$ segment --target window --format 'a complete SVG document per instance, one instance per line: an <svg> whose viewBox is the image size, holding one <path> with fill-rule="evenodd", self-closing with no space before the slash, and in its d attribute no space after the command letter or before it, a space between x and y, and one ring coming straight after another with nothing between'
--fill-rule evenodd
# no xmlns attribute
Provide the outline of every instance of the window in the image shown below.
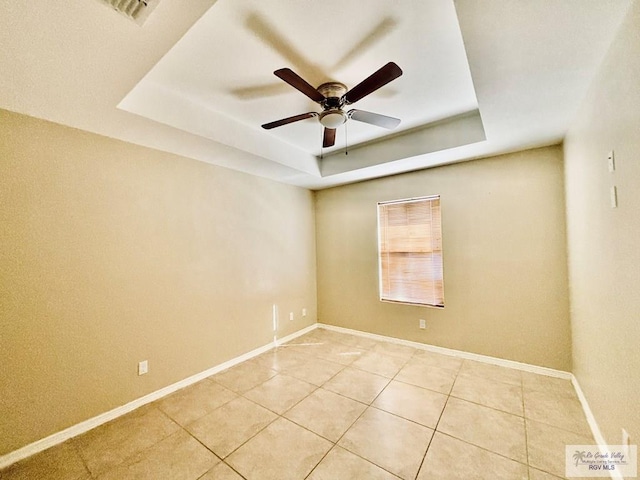
<svg viewBox="0 0 640 480"><path fill-rule="evenodd" d="M444 307L441 216L439 196L432 196L378 203L378 225L380 296L381 301Z"/></svg>

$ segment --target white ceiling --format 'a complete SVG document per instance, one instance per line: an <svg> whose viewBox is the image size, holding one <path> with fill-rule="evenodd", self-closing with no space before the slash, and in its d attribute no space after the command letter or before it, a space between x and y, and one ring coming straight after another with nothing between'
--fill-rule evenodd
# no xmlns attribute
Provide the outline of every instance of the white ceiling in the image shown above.
<svg viewBox="0 0 640 480"><path fill-rule="evenodd" d="M560 143L632 0L344 0L303 1L285 0L161 0L142 28L96 0L59 0L44 2L0 2L0 107L115 138L293 184L315 189L531 147ZM315 86L327 81L341 81L351 88L390 60L402 67L404 75L358 102L354 107L403 119L394 132L351 120L339 130L335 148L321 151L321 126L314 118L266 131L260 124L321 108L272 74L275 69L289 67ZM347 136L350 155L343 155Z"/></svg>

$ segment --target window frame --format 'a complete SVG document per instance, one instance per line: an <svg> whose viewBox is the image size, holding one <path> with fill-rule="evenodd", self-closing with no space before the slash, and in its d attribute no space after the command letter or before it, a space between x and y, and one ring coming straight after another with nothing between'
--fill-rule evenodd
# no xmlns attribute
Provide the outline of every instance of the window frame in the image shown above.
<svg viewBox="0 0 640 480"><path fill-rule="evenodd" d="M444 296L444 257L442 243L442 203L441 194L413 197L395 200L377 202L377 243L378 265L378 280L379 300L385 303L400 304L405 305L443 309L445 305ZM422 202L431 202L438 199L438 203L440 225L438 226L440 234L440 238L439 242L440 248L437 252L439 252L439 280L442 286L440 290L440 297L442 301L440 304L421 302L414 302L401 299L393 299L391 295L384 295L385 289L383 284L388 278L383 277L383 255L390 252L383 252L383 233L381 227L382 216L381 211L382 207L393 204L404 204ZM432 241L429 246L432 249L434 242ZM436 300L436 295L431 298ZM407 252L410 253L421 253L419 252ZM428 226L431 228L431 221Z"/></svg>

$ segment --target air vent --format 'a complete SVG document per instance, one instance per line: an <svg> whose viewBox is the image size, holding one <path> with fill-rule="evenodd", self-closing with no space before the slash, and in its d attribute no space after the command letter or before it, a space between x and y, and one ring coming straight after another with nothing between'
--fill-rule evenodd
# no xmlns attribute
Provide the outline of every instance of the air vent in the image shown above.
<svg viewBox="0 0 640 480"><path fill-rule="evenodd" d="M142 25L156 6L159 0L100 0L114 9L121 14L141 25Z"/></svg>

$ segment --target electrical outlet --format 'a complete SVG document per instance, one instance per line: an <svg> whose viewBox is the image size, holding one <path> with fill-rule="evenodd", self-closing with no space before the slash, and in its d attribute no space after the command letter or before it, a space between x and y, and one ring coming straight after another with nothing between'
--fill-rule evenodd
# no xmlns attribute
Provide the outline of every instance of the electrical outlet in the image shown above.
<svg viewBox="0 0 640 480"><path fill-rule="evenodd" d="M426 320L422 319L420 319L419 322L419 328L421 329L425 329L426 327Z"/></svg>
<svg viewBox="0 0 640 480"><path fill-rule="evenodd" d="M308 309L304 308L302 310L302 317L306 317L307 315L307 310Z"/></svg>
<svg viewBox="0 0 640 480"><path fill-rule="evenodd" d="M294 319L294 313L292 312L290 312L289 317L290 321L293 321Z"/></svg>
<svg viewBox="0 0 640 480"><path fill-rule="evenodd" d="M138 367L138 375L143 375L147 373L148 371L148 361L147 360L139 362Z"/></svg>

